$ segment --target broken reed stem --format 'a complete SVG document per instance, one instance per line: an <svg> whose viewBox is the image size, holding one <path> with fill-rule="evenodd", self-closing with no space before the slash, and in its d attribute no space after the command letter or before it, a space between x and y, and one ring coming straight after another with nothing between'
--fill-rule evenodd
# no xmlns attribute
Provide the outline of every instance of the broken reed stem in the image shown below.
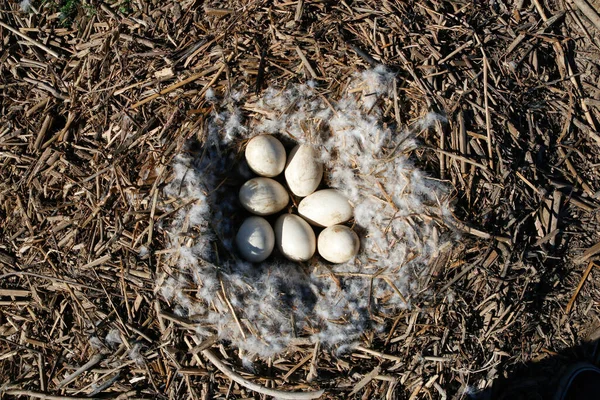
<svg viewBox="0 0 600 400"><path fill-rule="evenodd" d="M558 147L557 150L558 153L563 160L567 168L575 178L577 182L585 191L589 195L593 198L595 195L595 193L589 185L582 179L573 165L569 159L568 160L567 153L560 147Z"/></svg>
<svg viewBox="0 0 600 400"><path fill-rule="evenodd" d="M566 308L566 314L570 314L570 313L579 294L584 284L592 270L595 265L595 261L590 261L586 269L583 274L581 279L577 287Z"/></svg>
<svg viewBox="0 0 600 400"><path fill-rule="evenodd" d="M423 147L428 148L435 151L439 153L458 160L463 161L470 164L480 168L484 171L488 173L492 173L491 172L488 167L482 164L472 160L468 158L451 152L436 148L432 147L422 146Z"/></svg>
<svg viewBox="0 0 600 400"><path fill-rule="evenodd" d="M596 10L585 0L571 0L581 11L585 16L588 19L595 25L598 30L600 30L600 16Z"/></svg>
<svg viewBox="0 0 600 400"><path fill-rule="evenodd" d="M402 294L398 288L390 278L386 276L382 276L382 279L394 290L404 303L408 306L409 303L408 302L404 295Z"/></svg>
<svg viewBox="0 0 600 400"><path fill-rule="evenodd" d="M41 43L31 38L17 30L13 28L5 23L0 21L0 26L1 26L10 31L16 35L24 39L34 45L45 51L49 54L56 58L60 58L60 54Z"/></svg>
<svg viewBox="0 0 600 400"><path fill-rule="evenodd" d="M356 347L356 350L382 358L401 363L403 360L402 358L395 356L394 356L380 352L374 350L368 349L360 345Z"/></svg>
<svg viewBox="0 0 600 400"><path fill-rule="evenodd" d="M102 290L95 287L90 286L82 284L72 281L55 277L42 275L34 273L22 271L17 271L8 273L0 275L0 280L12 276L29 276L44 279L50 280L81 288L83 288L94 291L99 292L103 292Z"/></svg>
<svg viewBox="0 0 600 400"><path fill-rule="evenodd" d="M201 352L212 364L229 378L242 386L255 392L276 398L282 399L297 400L317 399L324 394L324 390L308 392L290 392L273 389L270 389L261 385L251 382L235 372L226 365L209 349L206 349Z"/></svg>
<svg viewBox="0 0 600 400"><path fill-rule="evenodd" d="M303 64L311 75L312 79L317 79L318 77L316 73L310 64L300 47L296 46L296 51L301 60L302 60Z"/></svg>
<svg viewBox="0 0 600 400"><path fill-rule="evenodd" d="M313 357L313 353L310 353L306 356L298 363L293 367L283 376L283 380L287 382L288 381L290 376Z"/></svg>
<svg viewBox="0 0 600 400"><path fill-rule="evenodd" d="M1 393L11 396L26 396L39 399L46 400L99 400L103 397L80 397L62 396L50 395L43 393L33 391L29 390L20 390L8 390Z"/></svg>
<svg viewBox="0 0 600 400"><path fill-rule="evenodd" d="M221 279L221 287L224 300L230 310L243 338L246 339L246 336L241 324L233 307L228 298L226 293L224 284L223 283Z"/></svg>
<svg viewBox="0 0 600 400"><path fill-rule="evenodd" d="M150 96L138 102L131 106L132 110L155 99L159 97L169 93L175 90L204 76L205 72L204 71L192 75L186 79L180 82L174 84L153 95ZM200 96L213 85L224 70L227 64L224 62L208 84L204 86L200 93Z"/></svg>
<svg viewBox="0 0 600 400"><path fill-rule="evenodd" d="M492 138L491 121L489 105L488 84L488 76L489 64L487 56L484 50L483 45L479 39L477 35L475 36L480 45L483 58L483 69L484 91L484 102L486 122L487 146L489 161L488 161L490 169L494 169L493 154Z"/></svg>
<svg viewBox="0 0 600 400"><path fill-rule="evenodd" d="M574 259L575 264L576 263L582 263L586 261L595 255L600 252L600 242L594 245L586 250L582 255Z"/></svg>
<svg viewBox="0 0 600 400"><path fill-rule="evenodd" d="M458 230L486 240L493 239L506 244L512 247L512 241L509 237L497 235L490 234L469 226L465 223L455 218L451 220L444 221L448 224Z"/></svg>
<svg viewBox="0 0 600 400"><path fill-rule="evenodd" d="M104 357L102 354L96 354L86 363L71 374L65 378L58 384L58 388L62 388L70 383L74 380L80 375L100 362Z"/></svg>
<svg viewBox="0 0 600 400"><path fill-rule="evenodd" d="M446 161L445 152L446 154L445 147L446 136L444 128L442 127L439 128L440 134L439 150L440 170L440 175L441 179L445 179L446 177ZM436 126L440 124L436 123Z"/></svg>

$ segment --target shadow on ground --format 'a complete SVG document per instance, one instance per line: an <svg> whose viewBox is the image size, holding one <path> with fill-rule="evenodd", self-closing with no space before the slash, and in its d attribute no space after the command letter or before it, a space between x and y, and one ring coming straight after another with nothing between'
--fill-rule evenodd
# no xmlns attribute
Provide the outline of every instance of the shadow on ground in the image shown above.
<svg viewBox="0 0 600 400"><path fill-rule="evenodd" d="M540 400L553 399L557 390L560 380L568 369L579 362L586 362L600 366L600 340L596 339L564 350L558 353L553 353L540 360L532 361L516 367L508 374L495 380L491 387L474 395L471 399L484 400ZM597 393L598 398L600 398L600 393Z"/></svg>

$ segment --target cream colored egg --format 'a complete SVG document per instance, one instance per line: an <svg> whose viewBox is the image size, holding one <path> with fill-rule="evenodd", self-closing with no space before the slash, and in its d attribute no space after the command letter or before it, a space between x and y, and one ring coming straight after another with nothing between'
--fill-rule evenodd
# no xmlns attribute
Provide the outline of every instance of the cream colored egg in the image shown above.
<svg viewBox="0 0 600 400"><path fill-rule="evenodd" d="M264 218L254 216L246 219L241 226L236 236L236 243L241 256L248 261L253 262L260 262L266 259L271 253L274 247L275 239L274 232L271 226Z"/></svg>
<svg viewBox="0 0 600 400"><path fill-rule="evenodd" d="M289 203L289 196L286 190L281 184L274 180L269 178L253 178L244 183L241 188L239 194L239 199L243 207L252 213L263 216L273 214L282 210Z"/></svg>
<svg viewBox="0 0 600 400"><path fill-rule="evenodd" d="M290 153L285 171L285 175L286 181L290 189L296 196L305 197L309 195L315 191L321 182L323 174L323 167L322 163L318 161L318 155L313 147L305 145L298 145Z"/></svg>
<svg viewBox="0 0 600 400"><path fill-rule="evenodd" d="M345 222L351 219L353 215L353 208L346 197L340 192L334 189L327 189L317 191L302 200L298 207L300 215L313 225L323 227L327 227Z"/></svg>
<svg viewBox="0 0 600 400"><path fill-rule="evenodd" d="M273 136L267 135L262 135L252 138L248 143L245 152L245 157L250 169L259 175L266 177L273 177L279 175L285 167L286 163L286 154L285 149L281 142Z"/></svg>
<svg viewBox="0 0 600 400"><path fill-rule="evenodd" d="M356 233L346 226L340 225L334 225L325 229L319 234L318 241L318 253L325 259L333 263L343 263L348 261L354 257L358 252L360 246L360 242Z"/></svg>
<svg viewBox="0 0 600 400"><path fill-rule="evenodd" d="M291 214L284 214L278 218L275 224L275 236L277 245L279 249L286 258L295 261L307 261L314 255L316 248L316 239L313 229L308 223L298 216Z"/></svg>

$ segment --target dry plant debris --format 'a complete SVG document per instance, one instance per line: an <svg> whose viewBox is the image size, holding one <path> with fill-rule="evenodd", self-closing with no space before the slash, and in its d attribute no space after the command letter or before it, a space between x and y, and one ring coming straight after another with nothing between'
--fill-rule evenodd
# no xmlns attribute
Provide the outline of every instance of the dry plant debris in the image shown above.
<svg viewBox="0 0 600 400"><path fill-rule="evenodd" d="M188 316L196 321L198 334L204 337L214 334L240 348L248 359L273 357L283 352L298 338L308 339L311 344L318 342L328 349L347 350L363 334L371 330L384 330L386 322L424 296L429 296L430 265L451 251L454 236L445 224L452 224L448 188L437 180L427 177L406 157L417 145L414 140L415 134L433 126L443 116L429 112L403 131L383 127L378 121L387 101L391 108L394 75L382 66L352 75L340 98L331 97L326 101L314 82L277 88L269 87L256 103L244 103L244 93L234 92L220 104L210 92L213 109L202 142L174 159L173 177L163 191L170 205L166 212L176 209L171 220L160 229L168 239L169 253L163 258L165 273L159 274L158 285L162 294L180 316ZM246 139L264 133L277 134L287 143L311 146L324 166L326 183L353 205L353 226L360 234L362 251L354 258L338 265L332 265L315 256L305 263L291 262L277 254L257 264L246 262L238 256L232 239L247 213L239 204L238 189L252 175L237 148ZM302 211L302 202L294 197L289 206L286 194L283 212ZM238 104L255 115L241 121L243 113Z"/></svg>
<svg viewBox="0 0 600 400"><path fill-rule="evenodd" d="M24 1L0 0L0 395L9 398L92 398L102 396L180 398L245 398L257 395L216 368L207 354L212 354L237 375L266 388L302 392L325 390L324 398L459 398L492 385L493 379L508 374L524 362L545 359L577 343L599 338L598 302L599 206L599 32L590 9L598 11L598 1L532 0L473 2L435 0L399 2L259 1ZM222 94L242 86L259 97L267 87L315 80L324 97L336 96L351 75L383 63L396 74L394 94L383 110L384 125L406 128L427 110L447 116L419 135L421 143L411 157L423 170L455 187L455 213L464 236L455 252L431 265L430 289L436 294L391 318L384 333L363 335L361 345L340 357L320 346L298 342L293 350L246 369L235 349L210 338L200 343L189 320L169 312L154 290L167 247L159 228L171 216L161 195L173 161L191 139L201 140L211 109L206 92Z"/></svg>

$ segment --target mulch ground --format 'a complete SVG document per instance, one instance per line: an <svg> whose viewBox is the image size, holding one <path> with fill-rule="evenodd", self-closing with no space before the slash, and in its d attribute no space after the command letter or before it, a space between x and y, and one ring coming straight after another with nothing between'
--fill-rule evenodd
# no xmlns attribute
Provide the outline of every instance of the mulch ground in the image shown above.
<svg viewBox="0 0 600 400"><path fill-rule="evenodd" d="M34 1L26 13L16 1L0 0L0 398L261 398L223 373L200 350L210 347L223 363L257 385L289 391L326 389L323 398L459 399L482 390L479 396L492 396L519 377L538 392L549 388L551 377L568 360L584 358L597 363L600 357L595 341L600 337L599 301L600 151L600 18L593 16L594 2L553 0L487 1L176 1ZM165 256L165 235L159 226L170 217L160 192L168 180L172 160L192 140L202 140L211 108L204 95L209 88L220 94L242 89L258 97L265 88L314 79L325 97L336 95L353 73L382 63L398 74L395 95L398 104L387 108L383 123L403 129L429 110L444 114L448 121L418 135L422 145L412 158L433 177L449 182L455 190L455 214L463 223L455 252L431 265L431 293L389 322L389 330L381 335L367 334L355 351L339 356L327 349L301 345L280 357L255 364L253 371L244 369L236 351L225 343L200 343L191 328L164 311L168 307L155 292L155 280ZM108 332L117 332L121 343L104 341Z"/></svg>

